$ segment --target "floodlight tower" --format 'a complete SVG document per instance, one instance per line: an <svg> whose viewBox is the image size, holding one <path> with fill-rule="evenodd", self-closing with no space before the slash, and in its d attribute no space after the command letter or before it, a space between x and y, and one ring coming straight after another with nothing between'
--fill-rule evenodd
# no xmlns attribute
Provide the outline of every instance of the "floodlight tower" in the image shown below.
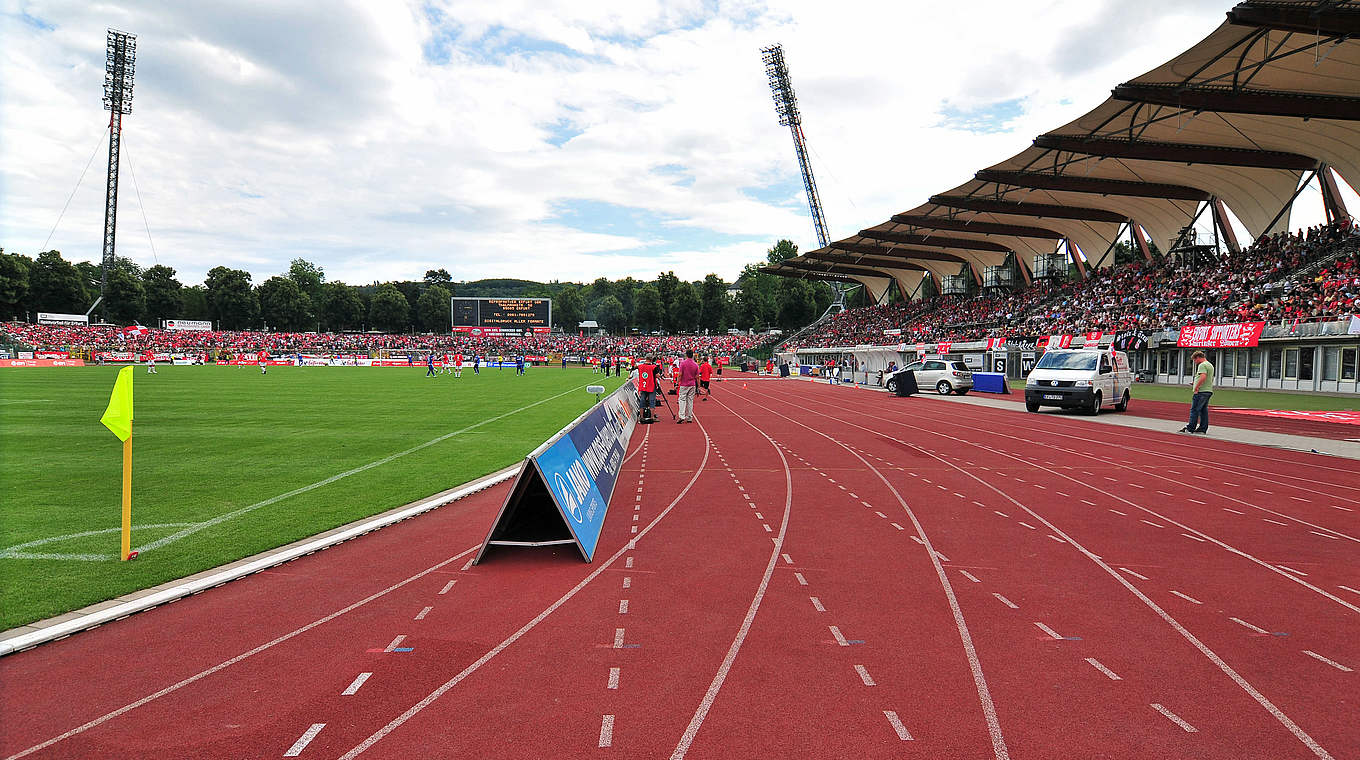
<svg viewBox="0 0 1360 760"><path fill-rule="evenodd" d="M820 247L826 247L829 243L826 224L819 195L809 160L805 137L801 125L801 118L781 45L776 44L761 50L780 125L790 127L816 233Z"/></svg>
<svg viewBox="0 0 1360 760"><path fill-rule="evenodd" d="M122 116L131 112L135 69L136 36L108 28L106 40L106 69L103 100L104 108L111 111L109 126L109 146L100 299L104 297L109 271L114 264L121 126Z"/></svg>

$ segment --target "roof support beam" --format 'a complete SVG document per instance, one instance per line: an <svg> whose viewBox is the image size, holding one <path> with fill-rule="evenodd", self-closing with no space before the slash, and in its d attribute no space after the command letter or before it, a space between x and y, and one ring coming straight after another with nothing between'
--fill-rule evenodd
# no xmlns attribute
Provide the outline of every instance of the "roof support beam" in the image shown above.
<svg viewBox="0 0 1360 760"><path fill-rule="evenodd" d="M816 262L874 267L881 267L922 271L926 268L905 259L871 256L849 256L826 253L820 254L814 251L804 255L804 259Z"/></svg>
<svg viewBox="0 0 1360 760"><path fill-rule="evenodd" d="M886 232L871 230L860 230L859 236L881 241L898 243L908 245L919 245L1003 253L1008 252L1009 248L1001 244L972 239L962 238L937 237L933 235L922 235L910 233Z"/></svg>
<svg viewBox="0 0 1360 760"><path fill-rule="evenodd" d="M759 270L765 273L783 277L803 279L808 278L856 284L862 284L850 277L823 272L813 272L787 267L781 265L767 265Z"/></svg>
<svg viewBox="0 0 1360 760"><path fill-rule="evenodd" d="M1031 172L984 170L975 173L975 178L979 181L1018 187L1081 193L1163 199L1205 201L1211 197L1210 193L1194 188L1169 184L1062 175L1043 172Z"/></svg>
<svg viewBox="0 0 1360 760"><path fill-rule="evenodd" d="M1114 88L1112 96L1115 100L1156 104L1203 111L1273 116L1333 119L1355 121L1360 120L1360 98L1354 97L1295 93L1249 88L1232 89L1225 87L1201 88L1176 84L1145 84L1125 83Z"/></svg>
<svg viewBox="0 0 1360 760"><path fill-rule="evenodd" d="M1329 8L1321 8L1297 6L1283 6L1276 4L1259 4L1250 1L1240 3L1227 13L1229 23L1246 26L1253 26L1311 34L1321 34L1341 36L1360 36L1360 15L1353 6L1337 6Z"/></svg>
<svg viewBox="0 0 1360 760"><path fill-rule="evenodd" d="M811 273L825 273L842 275L848 277L865 276L891 279L891 276L874 268L804 262L784 261L782 265L789 268L802 270Z"/></svg>
<svg viewBox="0 0 1360 760"><path fill-rule="evenodd" d="M1010 214L1046 218L1071 219L1098 222L1123 223L1127 217L1117 213L1100 209L1073 207L1048 204L1020 203L972 197L937 195L930 197L929 202L938 205L986 213Z"/></svg>
<svg viewBox="0 0 1360 760"><path fill-rule="evenodd" d="M827 248L861 254L900 257L904 259L915 259L954 262L964 262L963 258L957 255L940 251L900 248L888 246L858 243L833 242Z"/></svg>
<svg viewBox="0 0 1360 760"><path fill-rule="evenodd" d="M918 228L946 230L951 231L1057 240L1062 238L1062 234L1046 229L1022 225L1002 224L941 217L897 214L891 217L892 222Z"/></svg>
<svg viewBox="0 0 1360 760"><path fill-rule="evenodd" d="M1072 152L1104 157L1170 162L1303 171L1315 169L1321 164L1318 160L1306 156L1282 152L1188 144L1155 142L1049 134L1035 138L1034 146L1042 149Z"/></svg>

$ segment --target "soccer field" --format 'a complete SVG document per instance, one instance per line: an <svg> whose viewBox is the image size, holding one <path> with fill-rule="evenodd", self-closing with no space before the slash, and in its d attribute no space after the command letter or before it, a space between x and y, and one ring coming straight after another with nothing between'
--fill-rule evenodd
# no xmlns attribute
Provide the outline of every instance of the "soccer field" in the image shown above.
<svg viewBox="0 0 1360 760"><path fill-rule="evenodd" d="M99 422L118 371L116 367L18 369L0 373L0 629L6 629L205 570L434 494L516 462L595 401L583 388L590 383L614 388L622 381L580 369L532 368L521 378L511 369L483 369L480 375L424 377L425 368L272 368L262 377L256 367L160 367L156 376L136 367L132 547L143 552L133 562L118 562L122 444Z"/></svg>

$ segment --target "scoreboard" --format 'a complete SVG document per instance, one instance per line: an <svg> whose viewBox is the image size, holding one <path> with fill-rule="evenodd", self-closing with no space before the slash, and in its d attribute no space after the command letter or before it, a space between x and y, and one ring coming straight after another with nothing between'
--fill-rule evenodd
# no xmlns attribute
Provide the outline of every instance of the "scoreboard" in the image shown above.
<svg viewBox="0 0 1360 760"><path fill-rule="evenodd" d="M529 298L476 298L454 297L451 301L452 327L455 332L469 332L475 329L478 333L523 334L549 332L551 328L551 299Z"/></svg>

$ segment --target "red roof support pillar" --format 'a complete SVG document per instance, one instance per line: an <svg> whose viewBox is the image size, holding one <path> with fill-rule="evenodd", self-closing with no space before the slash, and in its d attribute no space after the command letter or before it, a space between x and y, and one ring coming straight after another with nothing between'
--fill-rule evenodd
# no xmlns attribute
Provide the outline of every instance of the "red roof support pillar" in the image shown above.
<svg viewBox="0 0 1360 760"><path fill-rule="evenodd" d="M1086 264L1074 249L1074 245L1070 240L1065 238L1064 245L1070 259L1075 265L1082 279L1086 279L1088 275Z"/></svg>
<svg viewBox="0 0 1360 760"><path fill-rule="evenodd" d="M1153 257L1148 246L1142 229L1136 223L1130 225L1132 235L1136 241L1145 261L1148 262L1153 262Z"/></svg>
<svg viewBox="0 0 1360 760"><path fill-rule="evenodd" d="M1213 215L1214 220L1227 244L1230 251L1235 254L1241 250L1235 233L1228 219L1226 209L1221 200L1215 197L1212 201Z"/></svg>
<svg viewBox="0 0 1360 760"><path fill-rule="evenodd" d="M1325 167L1320 174L1320 183L1326 216L1329 223L1334 223L1341 219L1348 219L1350 216L1337 186L1334 174L1330 167Z"/></svg>

